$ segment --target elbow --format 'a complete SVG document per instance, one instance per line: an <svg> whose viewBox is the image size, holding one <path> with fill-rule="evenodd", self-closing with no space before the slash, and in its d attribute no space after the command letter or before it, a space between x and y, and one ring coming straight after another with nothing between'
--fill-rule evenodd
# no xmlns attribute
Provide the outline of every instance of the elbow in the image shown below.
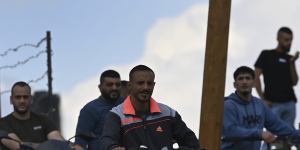
<svg viewBox="0 0 300 150"><path fill-rule="evenodd" d="M293 86L296 86L298 82L298 78L296 79L294 79L292 83Z"/></svg>

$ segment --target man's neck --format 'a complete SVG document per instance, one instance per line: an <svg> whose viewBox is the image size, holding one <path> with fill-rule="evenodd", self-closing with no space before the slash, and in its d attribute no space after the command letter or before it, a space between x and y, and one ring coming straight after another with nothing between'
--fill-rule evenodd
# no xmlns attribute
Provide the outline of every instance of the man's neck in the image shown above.
<svg viewBox="0 0 300 150"><path fill-rule="evenodd" d="M134 100L132 96L131 98L131 102L135 110L135 112L141 112L145 113L150 112L150 101L145 102L141 102L137 100Z"/></svg>
<svg viewBox="0 0 300 150"><path fill-rule="evenodd" d="M243 100L248 101L250 101L252 96L250 95L252 94L244 94L236 92L236 93L238 96L239 97Z"/></svg>
<svg viewBox="0 0 300 150"><path fill-rule="evenodd" d="M275 49L276 52L281 53L285 53L284 49L283 49L278 45Z"/></svg>
<svg viewBox="0 0 300 150"><path fill-rule="evenodd" d="M30 118L30 111L27 112L23 114L19 113L14 111L12 114L14 117L20 120L26 120Z"/></svg>
<svg viewBox="0 0 300 150"><path fill-rule="evenodd" d="M114 103L118 100L114 100L106 98L105 97L101 95L99 99L100 100L104 100L106 102L110 103Z"/></svg>

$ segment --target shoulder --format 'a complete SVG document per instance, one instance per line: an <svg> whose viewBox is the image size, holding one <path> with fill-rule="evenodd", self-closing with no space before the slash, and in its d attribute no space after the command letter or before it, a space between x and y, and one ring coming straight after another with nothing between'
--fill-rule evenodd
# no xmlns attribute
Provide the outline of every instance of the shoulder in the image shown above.
<svg viewBox="0 0 300 150"><path fill-rule="evenodd" d="M238 103L234 101L233 98L232 98L229 96L225 97L224 98L224 105L232 105Z"/></svg>
<svg viewBox="0 0 300 150"><path fill-rule="evenodd" d="M111 111L112 112L119 115L123 114L124 107L124 103L122 103L112 108Z"/></svg>
<svg viewBox="0 0 300 150"><path fill-rule="evenodd" d="M98 97L97 99L95 99L91 101L84 105L82 109L80 110L88 110L95 109L101 105L101 101Z"/></svg>
<svg viewBox="0 0 300 150"><path fill-rule="evenodd" d="M11 119L13 117L12 114L8 114L7 116L0 118L0 121L5 121Z"/></svg>
<svg viewBox="0 0 300 150"><path fill-rule="evenodd" d="M48 116L44 115L45 114L40 114L33 112L31 112L31 118L30 116L31 119L40 120L49 120Z"/></svg>
<svg viewBox="0 0 300 150"><path fill-rule="evenodd" d="M12 114L10 114L2 118L0 118L0 125L6 125L10 122L13 121L14 118L13 118Z"/></svg>
<svg viewBox="0 0 300 150"><path fill-rule="evenodd" d="M275 50L262 50L261 54L259 55L262 56L268 56L274 54L275 54Z"/></svg>
<svg viewBox="0 0 300 150"><path fill-rule="evenodd" d="M256 104L257 105L261 106L265 106L266 104L263 102L264 101L259 98L254 96L252 98L252 102Z"/></svg>
<svg viewBox="0 0 300 150"><path fill-rule="evenodd" d="M162 103L158 103L158 105L160 108L161 113L167 115L174 117L175 117L175 116L177 112L176 110L167 105Z"/></svg>

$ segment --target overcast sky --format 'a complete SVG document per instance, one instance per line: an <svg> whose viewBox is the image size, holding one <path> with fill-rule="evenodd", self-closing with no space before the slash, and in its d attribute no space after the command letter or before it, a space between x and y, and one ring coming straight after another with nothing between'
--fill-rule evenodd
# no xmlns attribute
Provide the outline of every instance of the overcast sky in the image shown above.
<svg viewBox="0 0 300 150"><path fill-rule="evenodd" d="M47 30L51 30L52 35L53 61L53 82L54 92L61 95L63 128L64 137L71 137L75 132L75 128L79 111L87 102L99 96L98 86L100 73L106 69L114 69L120 72L123 79L128 79L128 74L131 68L139 64L146 64L156 72L156 85L153 96L157 101L170 105L178 111L191 129L198 135L204 62L205 43L207 24L208 0L148 0L142 1L138 0L122 1L114 0L106 1L102 0L98 1L94 0L78 2L69 0L64 1L58 0L47 1L35 0L22 1L18 0L5 0L0 2L0 17L3 22L0 27L0 53L8 49L24 43L36 43L45 36ZM276 47L276 31L282 26L290 26L294 32L294 40L291 53L299 49L300 20L296 19L300 11L300 0L294 0L272 0L232 0L228 55L225 96L234 91L232 73L238 66L245 65L252 67L262 49L271 49ZM0 69L1 85L1 90L9 89L12 83L19 80L28 80L37 78L46 71L46 54L42 55L26 64L13 69ZM4 57L0 57L1 66L13 63L31 56L44 49L44 45L37 49L33 48L25 48L17 52L13 52ZM8 114L11 110L8 98L9 94L2 94L2 114ZM31 84L34 90L48 89L46 77L39 82ZM298 85L295 89L298 98L300 95ZM252 94L257 95L255 89ZM299 68L299 61L296 66Z"/></svg>

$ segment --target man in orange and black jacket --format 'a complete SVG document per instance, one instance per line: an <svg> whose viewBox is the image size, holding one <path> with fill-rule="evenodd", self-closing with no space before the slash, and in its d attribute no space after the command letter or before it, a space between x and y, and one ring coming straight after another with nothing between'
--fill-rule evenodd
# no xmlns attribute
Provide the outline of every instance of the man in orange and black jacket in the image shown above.
<svg viewBox="0 0 300 150"><path fill-rule="evenodd" d="M155 76L153 70L144 65L138 65L131 70L129 76L129 84L130 94L124 102L111 110L108 114L103 130L103 134L101 141L102 149L109 150L135 150L141 148L153 150L169 150L173 149L173 144L175 140L180 147L186 147L192 149L200 149L199 142L194 133L189 129L175 110L166 105L156 102L151 96L155 85L154 78Z"/></svg>

